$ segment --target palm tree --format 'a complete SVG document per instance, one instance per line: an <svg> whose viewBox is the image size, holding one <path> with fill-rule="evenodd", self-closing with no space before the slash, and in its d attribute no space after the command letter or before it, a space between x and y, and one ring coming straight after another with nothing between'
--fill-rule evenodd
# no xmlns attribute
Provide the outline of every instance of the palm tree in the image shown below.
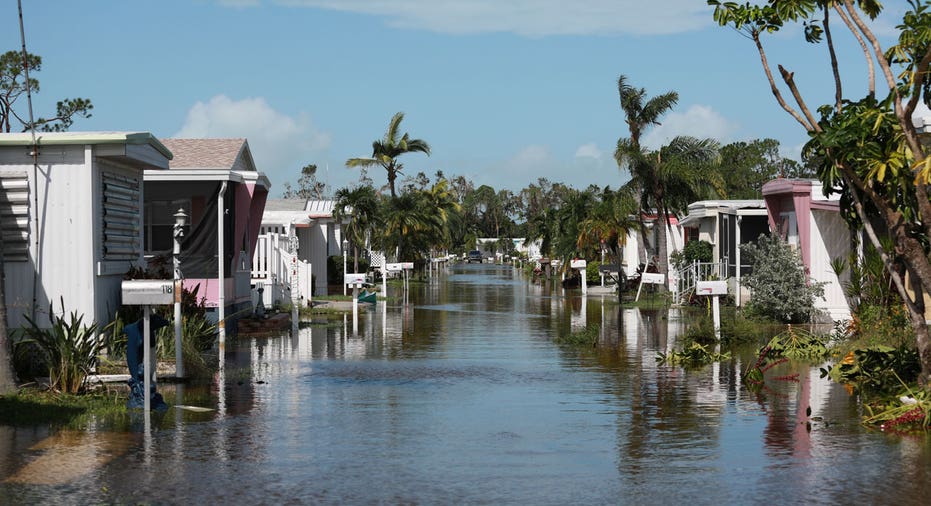
<svg viewBox="0 0 931 506"><path fill-rule="evenodd" d="M407 192L383 202L383 219L381 233L379 238L386 251L393 247L397 252L397 259L408 258L413 260L418 254L418 233L428 228L431 220L435 218L434 213L429 212L422 203L422 195L418 192Z"/></svg>
<svg viewBox="0 0 931 506"><path fill-rule="evenodd" d="M668 92L645 101L646 90L642 88L636 88L628 85L626 76L620 75L618 79L618 88L620 100L620 105L625 114L630 134L630 141L635 148L639 150L641 134L646 127L653 125L659 125L659 118L675 106L678 100L678 94L674 92Z"/></svg>
<svg viewBox="0 0 931 506"><path fill-rule="evenodd" d="M419 139L411 139L408 132L399 137L400 124L404 117L404 112L398 112L392 118L384 137L373 142L373 152L371 158L352 158L346 161L347 168L357 167L366 168L374 166L383 166L387 172L387 176L391 197L396 198L395 181L404 166L396 160L405 153L422 152L430 156L430 147L426 141Z"/></svg>
<svg viewBox="0 0 931 506"><path fill-rule="evenodd" d="M626 242L629 232L640 229L640 221L636 216L638 205L637 201L629 191L620 191L616 192L606 189L603 193L601 199L593 208L587 218L580 223L577 243L580 250L606 247L610 256L615 259L617 265L621 265L622 261L621 256L622 249Z"/></svg>
<svg viewBox="0 0 931 506"><path fill-rule="evenodd" d="M359 245L364 245L370 232L376 225L379 219L379 201L377 193L371 186L358 186L351 189L347 187L339 189L335 195L334 216L339 224L349 219L344 228L346 236L352 243L354 248L354 272L358 272Z"/></svg>
<svg viewBox="0 0 931 506"><path fill-rule="evenodd" d="M724 195L723 182L715 166L718 162L718 143L713 140L681 136L675 138L667 145L655 151L636 149L629 139L620 139L614 156L619 165L628 167L632 177L630 187L640 189L640 210L655 209L657 219L656 228L658 267L659 273L668 274L667 231L669 227L669 218L687 207L688 203L715 195Z"/></svg>
<svg viewBox="0 0 931 506"><path fill-rule="evenodd" d="M620 75L618 79L618 89L621 108L624 112L630 135L627 142L632 150L637 151L641 150L640 139L645 128L655 125L659 125L659 118L671 109L678 102L678 94L674 92L668 92L646 100L646 90L642 88L636 88L628 84L626 76ZM647 261L645 247L646 242L646 228L643 222L643 208L637 217L640 221L641 238L639 245L638 256L645 262ZM646 189L642 187L633 188L641 193ZM615 158L620 160L616 152Z"/></svg>
<svg viewBox="0 0 931 506"><path fill-rule="evenodd" d="M448 180L441 178L429 189L422 192L423 204L427 207L423 210L431 217L428 226L428 240L432 248L448 248L451 242L451 229L450 224L461 211L461 206L456 202L454 194L450 189Z"/></svg>

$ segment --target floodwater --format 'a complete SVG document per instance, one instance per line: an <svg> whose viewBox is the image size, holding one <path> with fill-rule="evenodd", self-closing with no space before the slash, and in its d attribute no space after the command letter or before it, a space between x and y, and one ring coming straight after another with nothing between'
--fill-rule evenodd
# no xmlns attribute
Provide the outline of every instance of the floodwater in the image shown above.
<svg viewBox="0 0 931 506"><path fill-rule="evenodd" d="M406 304L398 288L389 289L396 302L380 303L354 323L351 318L303 326L296 336L239 339L230 343L222 372L207 387L159 387L169 403L211 408L207 413L174 408L153 417L149 433L139 418L91 422L85 431L0 427L0 504L396 504L753 504L927 504L931 483L931 441L928 437L887 434L860 426L857 401L840 386L819 378L818 368L800 367L799 382L770 379L760 394L741 385L740 372L753 357L738 352L732 360L692 372L656 363L656 353L673 349L689 318L672 311L621 309L614 300L532 284L508 266L456 265L426 284L412 284ZM595 349L559 346L553 338L588 325L600 325L599 346Z"/></svg>

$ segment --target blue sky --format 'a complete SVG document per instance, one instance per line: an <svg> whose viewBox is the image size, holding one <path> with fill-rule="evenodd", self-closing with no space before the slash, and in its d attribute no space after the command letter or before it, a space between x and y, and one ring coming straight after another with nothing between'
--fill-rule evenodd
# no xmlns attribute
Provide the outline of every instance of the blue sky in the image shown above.
<svg viewBox="0 0 931 506"><path fill-rule="evenodd" d="M381 137L393 113L404 110L403 130L430 143L433 155L411 154L401 158L406 174L445 172L447 176L464 175L475 183L517 190L543 176L581 189L590 184L618 186L630 178L612 161L613 146L628 131L618 104L617 78L621 73L652 96L675 89L680 95L679 105L643 141L654 148L679 134L716 138L723 143L767 137L779 140L786 155L795 157L806 136L800 126L779 108L769 91L752 43L731 29L716 27L703 0L164 0L158 2L23 0L27 50L43 57L40 92L33 98L37 116L50 113L59 98L81 96L93 99L93 118L79 120L71 130L148 131L160 137L246 137L259 167L270 177L276 197L285 181L295 182L303 165L316 162L319 178L336 188L357 182L358 170L344 167L347 158L370 155L371 141ZM813 107L830 101L833 93L826 51L804 44L797 28L769 39L770 61L790 68ZM852 38L836 25L848 95L859 97L866 92L865 66ZM20 49L16 2L7 2L1 8L3 50ZM905 0L889 0L885 15L874 23L877 32L887 37L905 9ZM376 184L385 184L384 171L369 171Z"/></svg>

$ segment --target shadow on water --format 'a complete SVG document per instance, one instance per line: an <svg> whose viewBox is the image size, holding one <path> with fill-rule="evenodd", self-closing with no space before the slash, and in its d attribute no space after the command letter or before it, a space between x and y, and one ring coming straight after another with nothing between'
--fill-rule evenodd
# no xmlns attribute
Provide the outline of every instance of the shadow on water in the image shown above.
<svg viewBox="0 0 931 506"><path fill-rule="evenodd" d="M154 418L149 434L131 417L100 421L79 432L39 427L0 427L0 495L14 503L243 502L364 503L711 503L774 499L781 502L922 504L931 480L931 446L928 439L885 435L860 427L857 403L843 388L820 378L816 367L788 363L778 374L799 373L798 381L769 381L765 390L756 393L742 385L741 372L753 359L752 350L736 352L730 360L693 371L658 364L656 354L674 349L691 317L674 309L623 309L613 297L584 297L556 286L533 284L509 267L486 265L455 266L422 283L413 283L406 298L392 286L391 300L360 315L354 326L352 316L322 319L301 325L297 334L234 340L228 344L223 370L203 385L159 386L169 403L210 408L208 413L173 408ZM554 337L596 326L597 347L558 346Z"/></svg>

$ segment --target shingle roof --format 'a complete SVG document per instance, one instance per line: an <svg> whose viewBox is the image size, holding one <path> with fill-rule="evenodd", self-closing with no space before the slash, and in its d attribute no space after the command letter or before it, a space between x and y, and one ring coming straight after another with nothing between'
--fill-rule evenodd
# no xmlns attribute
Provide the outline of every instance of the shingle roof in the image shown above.
<svg viewBox="0 0 931 506"><path fill-rule="evenodd" d="M305 211L306 199L267 199L265 207L265 211Z"/></svg>
<svg viewBox="0 0 931 506"><path fill-rule="evenodd" d="M242 151L246 145L246 139L240 138L231 138L227 139L162 139L161 142L171 151L174 156L169 165L169 169L178 168L217 168L232 169Z"/></svg>

